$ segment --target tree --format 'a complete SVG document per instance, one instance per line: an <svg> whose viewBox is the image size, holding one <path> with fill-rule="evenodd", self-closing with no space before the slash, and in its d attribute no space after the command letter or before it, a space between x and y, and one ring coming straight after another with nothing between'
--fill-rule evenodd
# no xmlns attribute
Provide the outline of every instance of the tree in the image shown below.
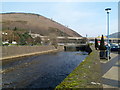
<svg viewBox="0 0 120 90"><path fill-rule="evenodd" d="M22 34L19 34L20 40L19 44L21 45L25 45L28 44L27 39L30 38L31 38L31 37L28 32L26 32Z"/></svg>
<svg viewBox="0 0 120 90"><path fill-rule="evenodd" d="M104 44L104 39L103 35L102 35L100 43L100 45L99 49L102 50L106 50L106 48Z"/></svg>
<svg viewBox="0 0 120 90"><path fill-rule="evenodd" d="M98 41L95 37L95 48L97 51L98 47Z"/></svg>
<svg viewBox="0 0 120 90"><path fill-rule="evenodd" d="M41 44L41 40L42 41L40 37L36 37L34 40L34 44L36 45L37 44Z"/></svg>
<svg viewBox="0 0 120 90"><path fill-rule="evenodd" d="M19 33L14 33L14 39L18 44L20 40L20 38L18 34Z"/></svg>
<svg viewBox="0 0 120 90"><path fill-rule="evenodd" d="M32 45L34 44L34 39L32 37L28 37L30 38L27 38L27 44Z"/></svg>
<svg viewBox="0 0 120 90"><path fill-rule="evenodd" d="M8 29L9 30L10 30L9 26Z"/></svg>
<svg viewBox="0 0 120 90"><path fill-rule="evenodd" d="M13 31L17 31L17 27L16 26L13 30Z"/></svg>
<svg viewBox="0 0 120 90"><path fill-rule="evenodd" d="M14 38L13 37L13 31L9 31L11 32L6 32L8 33L7 38L7 40L10 42L8 43L12 43L12 42Z"/></svg>
<svg viewBox="0 0 120 90"><path fill-rule="evenodd" d="M18 44L22 45L25 45L26 43L25 37L21 34L19 34L20 38L20 43Z"/></svg>

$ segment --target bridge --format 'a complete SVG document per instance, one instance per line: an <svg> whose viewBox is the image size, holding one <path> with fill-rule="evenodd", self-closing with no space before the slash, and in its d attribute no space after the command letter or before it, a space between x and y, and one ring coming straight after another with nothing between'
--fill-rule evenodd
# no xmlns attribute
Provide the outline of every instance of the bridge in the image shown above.
<svg viewBox="0 0 120 90"><path fill-rule="evenodd" d="M66 45L64 44L71 45L75 45L86 44L87 38L83 37L53 37L52 36L52 40L53 38L56 39L58 44L61 45ZM44 43L44 41L48 41L49 42L51 38L51 37L47 36L40 36L41 39Z"/></svg>
<svg viewBox="0 0 120 90"><path fill-rule="evenodd" d="M56 38L58 44L62 45L66 44L71 45L82 44L86 44L86 42L91 42L92 41L94 43L95 38L99 39L98 40L102 39L100 37L86 37L88 38L84 37L69 37L65 36L63 37L54 37L55 38ZM31 34L31 35L33 38L38 37L40 37L43 42L46 41L48 41L49 42L51 37L47 36L42 36L39 34ZM110 42L113 43L120 43L120 38L109 38ZM104 38L104 40L107 40L107 38ZM53 38L53 37L52 37L52 38Z"/></svg>
<svg viewBox="0 0 120 90"><path fill-rule="evenodd" d="M120 43L120 38L109 38L109 41L112 43ZM96 37L88 37L89 42L90 41L94 41ZM104 38L105 41L107 41L107 38ZM99 40L101 40L101 38L96 38Z"/></svg>

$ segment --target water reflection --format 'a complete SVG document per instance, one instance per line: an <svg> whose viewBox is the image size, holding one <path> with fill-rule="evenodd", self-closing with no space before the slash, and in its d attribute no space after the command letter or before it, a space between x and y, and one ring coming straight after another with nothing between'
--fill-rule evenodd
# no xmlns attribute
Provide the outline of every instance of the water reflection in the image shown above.
<svg viewBox="0 0 120 90"><path fill-rule="evenodd" d="M48 88L52 87L53 88L61 82L66 76L70 74L72 70L76 67L84 60L87 55L85 54L83 55L82 53L84 52L68 52L70 51L64 52L64 51L62 52L54 53L43 55L39 55L28 57L16 59L8 61L3 61L3 87L25 88L25 87L30 88Z"/></svg>

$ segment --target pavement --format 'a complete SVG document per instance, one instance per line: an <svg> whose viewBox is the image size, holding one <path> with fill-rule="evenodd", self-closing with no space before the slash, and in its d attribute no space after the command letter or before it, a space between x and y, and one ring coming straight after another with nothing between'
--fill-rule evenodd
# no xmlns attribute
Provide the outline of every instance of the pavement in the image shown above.
<svg viewBox="0 0 120 90"><path fill-rule="evenodd" d="M114 90L112 89L116 90L120 90L120 74L119 76L120 72L120 54L116 53L111 53L111 59L109 61L104 59L102 60L101 58L101 63L102 77L103 89L107 90L106 89L108 88L110 90Z"/></svg>

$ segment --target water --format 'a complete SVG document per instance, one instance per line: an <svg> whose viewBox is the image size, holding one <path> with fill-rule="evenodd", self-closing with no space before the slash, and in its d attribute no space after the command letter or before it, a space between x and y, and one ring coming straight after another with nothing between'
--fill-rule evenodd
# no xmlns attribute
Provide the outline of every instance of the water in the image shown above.
<svg viewBox="0 0 120 90"><path fill-rule="evenodd" d="M40 55L27 57L11 60L7 61L3 61L3 77L2 75L3 81L3 87L6 88L55 88L61 81L65 79L65 77L69 75L85 58L88 55L84 55L80 54L83 52L66 52L62 51L64 52L50 53L52 54Z"/></svg>

